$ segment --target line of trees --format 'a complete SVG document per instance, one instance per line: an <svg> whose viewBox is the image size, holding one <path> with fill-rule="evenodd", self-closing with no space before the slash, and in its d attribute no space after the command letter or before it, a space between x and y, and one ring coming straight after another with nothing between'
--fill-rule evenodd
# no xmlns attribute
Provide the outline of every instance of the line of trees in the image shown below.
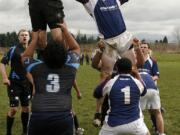
<svg viewBox="0 0 180 135"><path fill-rule="evenodd" d="M16 44L18 44L18 37L16 32L8 32L5 34L0 34L0 47L8 47L12 46ZM82 34L81 35L80 30L76 36L74 36L78 43L81 44L89 44L96 43L98 40L97 34L96 36L84 34ZM164 38L160 40L155 40L154 43L157 44L168 44L168 40L167 36L164 36ZM178 30L177 28L175 32L174 30L174 36L176 39L179 45L180 45L180 28L178 28ZM48 35L48 40L52 39L50 32L48 32L47 37Z"/></svg>
<svg viewBox="0 0 180 135"><path fill-rule="evenodd" d="M13 46L17 44L18 44L18 37L16 32L8 32L4 34L0 34L0 47L8 47ZM80 32L75 36L74 36L78 43L81 44L87 44L96 43L98 39L96 36L91 35L81 34ZM48 32L47 37L48 35L48 40L52 39L50 32Z"/></svg>
<svg viewBox="0 0 180 135"><path fill-rule="evenodd" d="M164 38L160 40L155 40L155 44L160 44L158 43L163 44L168 44L169 43L168 40L167 36L164 36Z"/></svg>
<svg viewBox="0 0 180 135"><path fill-rule="evenodd" d="M0 47L7 47L12 46L18 43L18 37L16 32L10 32L12 33L8 32L5 34L0 34Z"/></svg>

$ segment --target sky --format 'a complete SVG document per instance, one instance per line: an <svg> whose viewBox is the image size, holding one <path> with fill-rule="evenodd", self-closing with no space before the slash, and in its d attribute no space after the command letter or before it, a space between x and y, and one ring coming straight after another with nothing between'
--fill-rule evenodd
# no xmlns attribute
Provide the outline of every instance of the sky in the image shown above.
<svg viewBox="0 0 180 135"><path fill-rule="evenodd" d="M142 38L152 39L152 40L161 38L167 36L170 40L174 40L172 36L175 28L180 27L180 0L129 0L129 2L120 7L123 14L127 28L127 30L136 36ZM31 26L29 14L28 9L28 0L0 0L0 33L8 32L17 31L22 28L26 28L31 30ZM74 0L63 0L65 15L66 15L65 19L71 32L75 34L80 30L81 33L94 34L98 34L97 29L93 19L90 17L82 5Z"/></svg>

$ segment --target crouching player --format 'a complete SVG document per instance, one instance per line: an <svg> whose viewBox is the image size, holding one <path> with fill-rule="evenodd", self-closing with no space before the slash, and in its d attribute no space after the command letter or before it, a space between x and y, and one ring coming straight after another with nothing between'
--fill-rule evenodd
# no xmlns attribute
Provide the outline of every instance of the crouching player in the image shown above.
<svg viewBox="0 0 180 135"><path fill-rule="evenodd" d="M126 58L122 58L122 59L116 61L118 73L114 78L107 82L103 89L102 94L104 96L107 94L109 98L108 101L109 105L109 109L105 118L105 121L99 134L100 135L119 135L123 134L142 135L150 135L150 134L144 122L142 115L141 109L139 106L140 97L145 95L146 94L146 90L142 83L138 80L136 79L132 76L130 74L132 70L132 64L130 60Z"/></svg>

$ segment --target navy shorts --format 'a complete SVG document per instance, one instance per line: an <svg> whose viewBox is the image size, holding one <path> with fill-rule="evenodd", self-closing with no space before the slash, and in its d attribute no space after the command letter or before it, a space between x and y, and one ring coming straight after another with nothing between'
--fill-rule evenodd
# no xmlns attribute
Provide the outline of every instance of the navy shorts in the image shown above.
<svg viewBox="0 0 180 135"><path fill-rule="evenodd" d="M11 85L7 87L8 94L10 103L10 107L15 107L19 106L19 102L20 100L21 106L29 106L29 102L32 96L32 87L30 83L29 82L15 81L10 81L11 83Z"/></svg>
<svg viewBox="0 0 180 135"><path fill-rule="evenodd" d="M73 135L73 118L71 112L32 112L32 114L30 118L29 124L28 135Z"/></svg>
<svg viewBox="0 0 180 135"><path fill-rule="evenodd" d="M35 0L30 0L29 3L29 12L31 20L31 24L32 24L33 31L38 31L39 29L44 30L46 30L47 25L48 25L50 29L58 28L59 26L56 24L62 22L65 15L64 16L63 7L64 9L63 4L61 0L39 0L33 1Z"/></svg>

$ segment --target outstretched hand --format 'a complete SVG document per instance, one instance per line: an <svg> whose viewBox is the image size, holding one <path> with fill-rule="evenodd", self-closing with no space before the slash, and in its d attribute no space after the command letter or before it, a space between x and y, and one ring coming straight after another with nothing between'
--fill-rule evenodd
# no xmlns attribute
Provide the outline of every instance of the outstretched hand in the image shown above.
<svg viewBox="0 0 180 135"><path fill-rule="evenodd" d="M140 46L140 42L139 39L135 38L134 38L132 42L133 46L135 47L139 47Z"/></svg>
<svg viewBox="0 0 180 135"><path fill-rule="evenodd" d="M98 48L103 52L105 48L104 42L100 40L98 43Z"/></svg>

